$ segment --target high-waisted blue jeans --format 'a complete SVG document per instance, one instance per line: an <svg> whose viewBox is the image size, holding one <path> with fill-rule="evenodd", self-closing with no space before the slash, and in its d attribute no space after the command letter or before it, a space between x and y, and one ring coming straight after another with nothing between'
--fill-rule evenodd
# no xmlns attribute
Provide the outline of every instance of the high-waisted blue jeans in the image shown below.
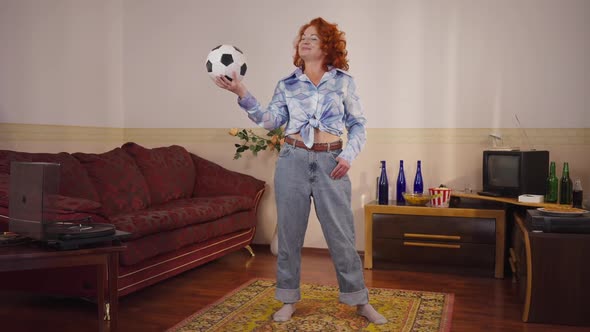
<svg viewBox="0 0 590 332"><path fill-rule="evenodd" d="M278 250L276 299L284 303L295 303L301 299L300 282L301 252L307 227L312 197L314 202L315 209L335 267L340 291L339 298L340 302L350 305L368 304L368 291L365 285L361 261L355 246L355 235L353 217L351 207L351 185L348 175L336 180L329 175L337 164L336 158L341 151L316 152L284 144L281 149L277 163L274 181L278 218Z"/></svg>

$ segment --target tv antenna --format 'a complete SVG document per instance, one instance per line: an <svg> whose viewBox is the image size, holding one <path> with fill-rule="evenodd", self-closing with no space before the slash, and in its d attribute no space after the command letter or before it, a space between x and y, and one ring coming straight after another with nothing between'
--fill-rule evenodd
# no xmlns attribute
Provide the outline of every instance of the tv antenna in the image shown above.
<svg viewBox="0 0 590 332"><path fill-rule="evenodd" d="M517 114L514 114L514 117L518 128L519 128L521 132L521 136L524 137L524 142L529 149L532 150L536 150L534 149L533 149L529 139L526 133L526 131L522 126L518 117Z"/></svg>

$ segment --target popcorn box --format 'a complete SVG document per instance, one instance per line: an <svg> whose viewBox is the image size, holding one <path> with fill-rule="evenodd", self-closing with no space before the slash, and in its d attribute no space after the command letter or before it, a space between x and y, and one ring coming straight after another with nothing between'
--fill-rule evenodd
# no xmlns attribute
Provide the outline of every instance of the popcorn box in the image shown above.
<svg viewBox="0 0 590 332"><path fill-rule="evenodd" d="M429 188L429 192L433 196L430 202L431 206L434 207L448 208L449 206L451 194L451 189L449 188L442 187L438 187L436 188Z"/></svg>

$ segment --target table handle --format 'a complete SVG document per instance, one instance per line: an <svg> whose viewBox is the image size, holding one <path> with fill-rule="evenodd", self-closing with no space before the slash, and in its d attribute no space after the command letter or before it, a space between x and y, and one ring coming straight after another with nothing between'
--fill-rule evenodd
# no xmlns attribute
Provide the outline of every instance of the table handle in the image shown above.
<svg viewBox="0 0 590 332"><path fill-rule="evenodd" d="M443 235L431 234L411 233L404 233L404 237L407 238L415 238L434 239L455 240L460 240L462 236L450 235Z"/></svg>
<svg viewBox="0 0 590 332"><path fill-rule="evenodd" d="M462 245L456 244L438 244L434 243L416 242L412 242L404 241L403 244L405 246L429 247L437 248L441 248L460 249Z"/></svg>

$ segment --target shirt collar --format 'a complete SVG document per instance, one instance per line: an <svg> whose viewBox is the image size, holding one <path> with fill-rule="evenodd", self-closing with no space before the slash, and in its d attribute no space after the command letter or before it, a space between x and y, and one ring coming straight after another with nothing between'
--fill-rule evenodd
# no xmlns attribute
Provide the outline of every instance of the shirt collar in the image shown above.
<svg viewBox="0 0 590 332"><path fill-rule="evenodd" d="M302 70L302 68L298 67L293 73L293 74L289 76L295 76L298 80L302 81L306 80L307 81L309 80ZM324 75L322 79L334 77L339 69L336 68L332 66L328 66L328 70Z"/></svg>
<svg viewBox="0 0 590 332"><path fill-rule="evenodd" d="M301 67L297 67L292 73L287 76L285 76L282 80L296 79L300 81L309 80L303 77L304 74L303 71ZM327 74L329 75L324 77L328 78L335 77L337 73L338 72L342 73L348 76L350 76L351 75L347 72L341 69L336 68L332 66L328 66L328 71Z"/></svg>

